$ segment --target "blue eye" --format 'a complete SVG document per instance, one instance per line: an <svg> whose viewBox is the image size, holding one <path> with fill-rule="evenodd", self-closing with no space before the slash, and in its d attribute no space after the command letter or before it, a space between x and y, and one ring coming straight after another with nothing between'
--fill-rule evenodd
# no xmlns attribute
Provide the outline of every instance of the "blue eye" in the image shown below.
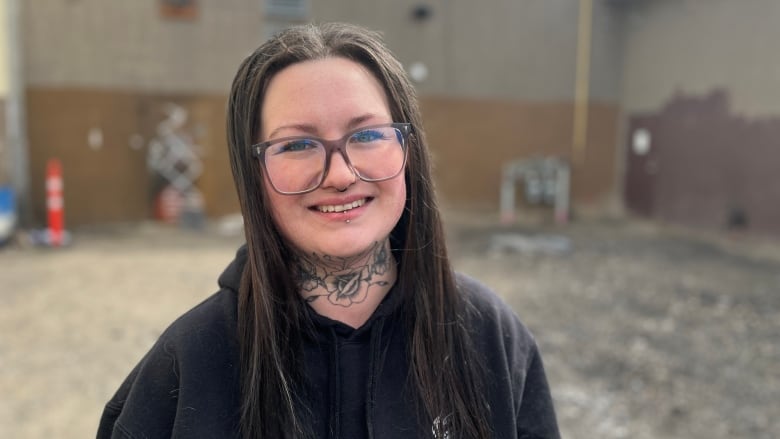
<svg viewBox="0 0 780 439"><path fill-rule="evenodd" d="M318 144L317 142L310 139L298 139L296 140L291 140L284 143L280 144L273 148L274 150L274 154L278 154L292 152L299 152L311 149L317 148Z"/></svg>
<svg viewBox="0 0 780 439"><path fill-rule="evenodd" d="M355 142L362 143L370 142L380 140L385 138L383 133L379 130L365 130L354 134L350 140Z"/></svg>

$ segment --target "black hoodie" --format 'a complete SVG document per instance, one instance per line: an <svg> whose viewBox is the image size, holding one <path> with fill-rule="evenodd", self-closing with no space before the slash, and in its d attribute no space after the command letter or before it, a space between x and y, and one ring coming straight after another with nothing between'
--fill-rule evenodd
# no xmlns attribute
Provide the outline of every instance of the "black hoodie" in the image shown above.
<svg viewBox="0 0 780 439"><path fill-rule="evenodd" d="M239 354L237 340L237 291L247 252L243 247L219 279L219 291L175 321L161 336L153 347L132 371L106 406L97 433L97 438L237 438L240 407ZM316 331L304 340L305 371L312 390L305 418L318 438L342 438L346 439L449 438L453 435L433 433L433 426L420 425L408 382L409 366L398 292L391 290L368 321L357 330L319 315L307 307ZM487 398L490 408L490 424L494 438L559 438L556 418L540 355L532 335L503 301L483 285L464 275L456 275L458 290L476 309L467 322L484 365ZM433 423L447 426L444 415L437 418Z"/></svg>

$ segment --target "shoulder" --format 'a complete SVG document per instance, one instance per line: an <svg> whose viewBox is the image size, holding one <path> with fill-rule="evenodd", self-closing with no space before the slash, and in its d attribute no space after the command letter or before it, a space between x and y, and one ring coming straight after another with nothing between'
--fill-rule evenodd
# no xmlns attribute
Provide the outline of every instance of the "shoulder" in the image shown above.
<svg viewBox="0 0 780 439"><path fill-rule="evenodd" d="M176 375L178 380L183 379L182 372L219 360L227 361L237 349L236 331L237 300L235 292L223 288L183 314L167 327L137 367L139 374L145 372L150 374L165 373Z"/></svg>
<svg viewBox="0 0 780 439"><path fill-rule="evenodd" d="M481 282L467 275L460 273L456 273L455 278L458 290L465 304L466 311L464 315L465 323L475 340L476 345L481 347L491 356L502 353L507 361L514 364L528 362L536 349L536 342L533 335L511 307L491 289Z"/></svg>
<svg viewBox="0 0 780 439"><path fill-rule="evenodd" d="M531 337L531 333L524 325L515 311L492 289L480 281L462 273L456 273L455 278L458 291L464 301L467 308L466 316L473 323L479 323L480 325L505 327L523 333L518 335Z"/></svg>
<svg viewBox="0 0 780 439"><path fill-rule="evenodd" d="M234 333L237 320L237 296L234 291L224 288L209 297L176 319L162 334L161 339L179 344L186 344L195 338L219 336L223 337L227 332Z"/></svg>
<svg viewBox="0 0 780 439"><path fill-rule="evenodd" d="M480 281L466 274L455 272L455 281L459 292L469 305L476 307L479 311L500 314L513 313L507 304L489 287Z"/></svg>
<svg viewBox="0 0 780 439"><path fill-rule="evenodd" d="M130 437L155 437L169 436L174 428L182 429L196 425L213 426L230 419L237 399L237 379L238 353L236 323L236 293L224 288L175 320L163 333L154 345L132 371L106 406L101 420L99 437L110 437L111 432L124 432Z"/></svg>
<svg viewBox="0 0 780 439"><path fill-rule="evenodd" d="M196 378L201 373L217 370L231 370L237 363L238 350L237 327L237 297L235 292L223 288L179 317L163 332L145 360L150 367L155 367L171 365L177 377L180 384L190 384L187 379Z"/></svg>
<svg viewBox="0 0 780 439"><path fill-rule="evenodd" d="M505 428L499 436L512 437L559 438L555 413L543 365L537 344L532 334L516 314L496 293L480 282L463 274L456 274L456 282L459 292L466 303L465 324L485 372L488 377L489 401L493 414L493 425L497 428Z"/></svg>

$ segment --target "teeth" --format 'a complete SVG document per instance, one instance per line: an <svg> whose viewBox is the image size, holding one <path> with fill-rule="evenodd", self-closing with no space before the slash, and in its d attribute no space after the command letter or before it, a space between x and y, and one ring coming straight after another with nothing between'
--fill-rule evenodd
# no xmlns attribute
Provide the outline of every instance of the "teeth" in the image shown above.
<svg viewBox="0 0 780 439"><path fill-rule="evenodd" d="M335 212L342 212L350 210L361 206L365 203L365 199L360 199L350 203L342 205L322 205L317 207L320 211L324 213Z"/></svg>

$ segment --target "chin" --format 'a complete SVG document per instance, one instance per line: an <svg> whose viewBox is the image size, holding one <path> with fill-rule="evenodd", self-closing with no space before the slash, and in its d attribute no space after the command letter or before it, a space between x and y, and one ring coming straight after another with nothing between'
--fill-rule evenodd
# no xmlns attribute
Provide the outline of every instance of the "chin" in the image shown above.
<svg viewBox="0 0 780 439"><path fill-rule="evenodd" d="M322 247L320 254L325 255L329 255L335 257L339 257L346 258L359 255L372 248L376 242L381 242L385 239L363 239L357 240L347 237L345 240Z"/></svg>

